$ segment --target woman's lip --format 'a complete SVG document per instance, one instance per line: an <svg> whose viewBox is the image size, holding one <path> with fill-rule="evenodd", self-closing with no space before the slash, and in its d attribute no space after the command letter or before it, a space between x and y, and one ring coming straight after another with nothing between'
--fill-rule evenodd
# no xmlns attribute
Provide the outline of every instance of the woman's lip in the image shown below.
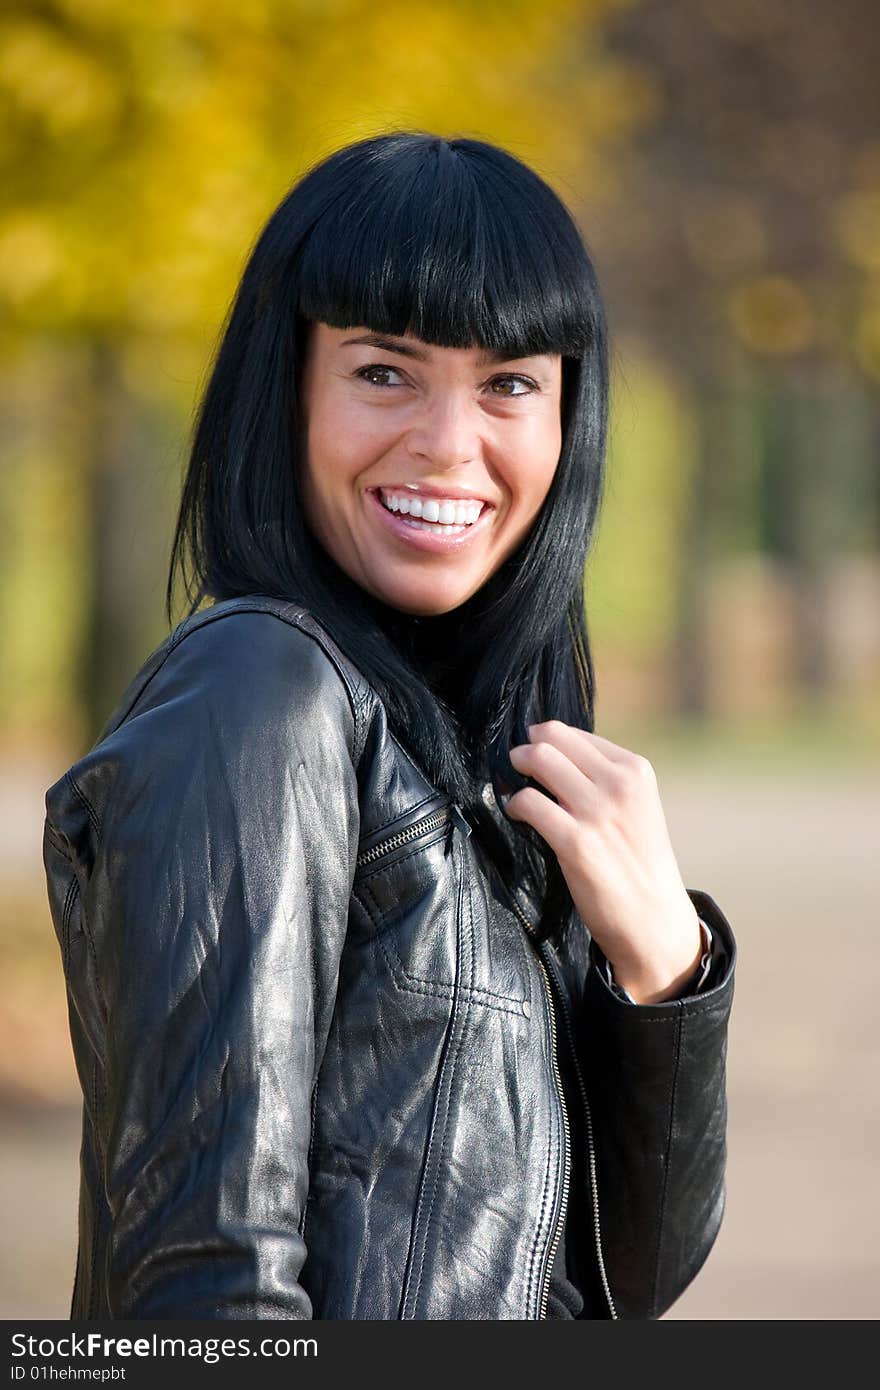
<svg viewBox="0 0 880 1390"><path fill-rule="evenodd" d="M451 486L441 488L426 484L384 484L368 490L414 497L422 497L438 499L445 498L459 501L478 501L487 506L493 505L488 500L464 489Z"/></svg>
<svg viewBox="0 0 880 1390"><path fill-rule="evenodd" d="M392 535L418 550L430 553L445 553L457 550L471 543L476 534L484 530L494 509L490 504L484 503L482 512L474 523L463 530L447 536L409 525L401 515L389 511L381 501L377 489L369 489L366 494L369 500L368 504L384 523Z"/></svg>

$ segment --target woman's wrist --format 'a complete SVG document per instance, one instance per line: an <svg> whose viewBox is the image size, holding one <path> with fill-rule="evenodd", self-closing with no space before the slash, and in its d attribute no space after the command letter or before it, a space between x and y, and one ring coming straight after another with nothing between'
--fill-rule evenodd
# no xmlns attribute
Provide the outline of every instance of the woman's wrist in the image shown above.
<svg viewBox="0 0 880 1390"><path fill-rule="evenodd" d="M683 996L697 993L703 986L711 968L713 944L712 932L704 920L694 914L699 930L700 942L699 949L688 965L676 972L660 971L650 965L640 970L637 966L628 970L615 969L607 958L605 964L607 982L616 995L633 1004L654 1004L666 1002Z"/></svg>

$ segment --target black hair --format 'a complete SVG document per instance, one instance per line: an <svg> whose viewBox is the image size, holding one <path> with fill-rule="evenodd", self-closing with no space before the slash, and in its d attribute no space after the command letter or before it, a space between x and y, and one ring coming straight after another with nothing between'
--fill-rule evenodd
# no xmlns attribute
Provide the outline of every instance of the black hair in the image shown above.
<svg viewBox="0 0 880 1390"><path fill-rule="evenodd" d="M382 698L391 730L435 785L462 806L481 845L508 883L527 879L541 906L537 936L557 939L575 919L571 897L553 851L529 825L508 819L483 801L482 788L489 779L496 795L528 784L507 759L510 746L527 742L526 724L553 718L592 731L595 682L584 608L585 567L603 486L608 404L608 356L605 314L591 258L570 212L545 180L510 153L485 141L418 132L391 132L346 146L316 165L289 191L257 237L221 332L206 387L197 410L165 596L170 623L179 579L192 612L206 601L263 592L300 602L321 622ZM311 533L301 506L297 396L308 327L316 320L338 328L363 325L377 333L412 334L437 346L500 349L509 357L558 352L562 357L562 450L545 503L525 540L476 594L448 614L420 618L383 604L346 575Z"/></svg>

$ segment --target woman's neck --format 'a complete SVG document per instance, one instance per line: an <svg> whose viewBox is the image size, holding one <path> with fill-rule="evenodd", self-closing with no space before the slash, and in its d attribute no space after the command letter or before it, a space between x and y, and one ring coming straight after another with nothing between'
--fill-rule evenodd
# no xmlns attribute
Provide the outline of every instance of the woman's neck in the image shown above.
<svg viewBox="0 0 880 1390"><path fill-rule="evenodd" d="M457 712L465 692L466 662L462 660L465 616L460 609L440 615L411 615L381 603L377 618L383 630L423 676L429 687Z"/></svg>
<svg viewBox="0 0 880 1390"><path fill-rule="evenodd" d="M343 598L348 592L361 603L383 633L422 676L429 688L458 716L463 707L472 670L466 652L470 605L466 603L446 613L435 615L413 615L384 602L357 585L321 546L317 545L316 563L323 569L325 582Z"/></svg>

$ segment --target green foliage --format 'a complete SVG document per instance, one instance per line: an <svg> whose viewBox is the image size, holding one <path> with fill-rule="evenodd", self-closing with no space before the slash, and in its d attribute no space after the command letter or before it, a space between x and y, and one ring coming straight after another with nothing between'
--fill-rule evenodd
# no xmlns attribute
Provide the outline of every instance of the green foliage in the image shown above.
<svg viewBox="0 0 880 1390"><path fill-rule="evenodd" d="M397 126L488 138L521 154L575 202L580 188L600 185L603 142L623 139L647 114L644 85L601 51L601 26L622 0L434 0L429 4L359 0L148 0L50 0L9 5L0 22L0 354L18 436L0 483L6 542L0 562L0 607L7 637L0 706L9 730L66 725L77 702L90 704L85 729L102 716L108 695L85 687L83 675L112 644L104 691L122 678L147 637L159 635L170 497L175 493L188 425L228 303L254 237L287 188L316 160L352 139ZM131 611L132 651L114 634L95 634L96 613L118 612L120 580L107 527L131 534L131 514L107 518L108 468L116 468L125 487L138 468L160 504L145 508L125 595Z"/></svg>
<svg viewBox="0 0 880 1390"><path fill-rule="evenodd" d="M640 88L593 49L595 29L620 0L547 0L538 7L524 0L435 0L430 4L359 0L267 0L257 5L205 0L106 3L59 0L45 7L12 9L0 24L0 249L0 299L6 299L13 327L82 330L88 326L190 334L218 321L252 237L284 191L310 164L344 142L395 125L482 136L509 146L562 181L580 179L605 138L618 138L641 119Z"/></svg>

